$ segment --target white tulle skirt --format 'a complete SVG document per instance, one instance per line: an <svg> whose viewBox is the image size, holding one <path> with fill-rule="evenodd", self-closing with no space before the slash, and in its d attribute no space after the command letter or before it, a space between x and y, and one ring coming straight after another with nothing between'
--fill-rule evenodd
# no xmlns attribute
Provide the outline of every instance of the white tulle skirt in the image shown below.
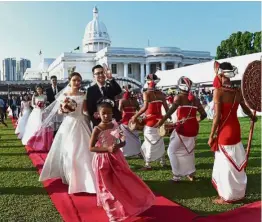
<svg viewBox="0 0 262 222"><path fill-rule="evenodd" d="M19 139L23 139L22 138L25 132L26 127L31 111L31 109L24 109L23 114L21 117L21 113L19 118L18 120L18 124L15 131L15 134L17 134Z"/></svg>
<svg viewBox="0 0 262 222"><path fill-rule="evenodd" d="M96 193L95 182L95 175L92 168L92 160L94 154L89 151L89 144L91 132L87 124L87 119L83 116L74 117L66 116L61 125L55 137L52 145L44 164L39 180L42 181L53 178L61 178L64 183L69 185L68 192L69 194L83 192L92 193Z"/></svg>
<svg viewBox="0 0 262 222"><path fill-rule="evenodd" d="M26 146L31 137L33 137L38 130L40 130L42 122L42 110L38 108L34 108L29 117L26 125L24 134L22 140L22 144Z"/></svg>

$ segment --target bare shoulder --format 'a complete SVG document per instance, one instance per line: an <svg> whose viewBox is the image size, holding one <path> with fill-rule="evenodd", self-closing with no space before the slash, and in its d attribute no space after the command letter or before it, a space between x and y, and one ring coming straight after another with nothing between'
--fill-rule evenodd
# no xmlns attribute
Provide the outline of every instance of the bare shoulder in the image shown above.
<svg viewBox="0 0 262 222"><path fill-rule="evenodd" d="M176 102L180 102L182 97L182 95L180 94L178 94L174 96L174 101Z"/></svg>
<svg viewBox="0 0 262 222"><path fill-rule="evenodd" d="M101 131L102 133L102 129L100 127L96 126L95 126L93 130L93 134L96 135L98 135Z"/></svg>

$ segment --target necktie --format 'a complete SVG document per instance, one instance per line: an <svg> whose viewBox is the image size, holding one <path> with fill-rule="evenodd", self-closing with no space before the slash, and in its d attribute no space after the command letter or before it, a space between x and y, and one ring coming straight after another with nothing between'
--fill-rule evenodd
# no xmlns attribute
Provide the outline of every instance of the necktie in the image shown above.
<svg viewBox="0 0 262 222"><path fill-rule="evenodd" d="M56 95L56 88L54 88L54 95Z"/></svg>
<svg viewBox="0 0 262 222"><path fill-rule="evenodd" d="M103 85L101 88L103 93L103 96L106 96L106 89Z"/></svg>

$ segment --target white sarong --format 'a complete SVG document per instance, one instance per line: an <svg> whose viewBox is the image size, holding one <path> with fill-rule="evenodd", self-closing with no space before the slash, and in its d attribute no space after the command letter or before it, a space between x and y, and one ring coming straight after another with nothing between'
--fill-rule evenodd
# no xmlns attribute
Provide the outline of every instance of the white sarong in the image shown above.
<svg viewBox="0 0 262 222"><path fill-rule="evenodd" d="M196 171L195 166L195 154L194 156L195 141L196 137L188 137L180 135L174 130L171 135L170 137L170 141L167 152L169 157L172 169L172 172L174 176L174 179L179 179L183 176L187 176L195 172Z"/></svg>
<svg viewBox="0 0 262 222"><path fill-rule="evenodd" d="M165 152L165 147L163 138L159 135L158 128L148 127L150 126L145 126L144 129L144 141L141 148L141 153L143 156L146 163L147 163L158 160L159 159L164 156Z"/></svg>
<svg viewBox="0 0 262 222"><path fill-rule="evenodd" d="M247 177L244 168L246 164L247 159L246 158L246 153L243 146L242 141L234 145L219 145L219 151L215 151L215 159L213 169L212 178L212 182L217 191L219 195L223 200L231 202L239 200L244 198L245 194L247 181Z"/></svg>
<svg viewBox="0 0 262 222"><path fill-rule="evenodd" d="M139 136L139 133L136 131L130 131L127 125L121 124L120 127L123 132L125 137L126 145L122 148L121 149L125 157L129 157L134 156L140 154L141 150L141 144Z"/></svg>

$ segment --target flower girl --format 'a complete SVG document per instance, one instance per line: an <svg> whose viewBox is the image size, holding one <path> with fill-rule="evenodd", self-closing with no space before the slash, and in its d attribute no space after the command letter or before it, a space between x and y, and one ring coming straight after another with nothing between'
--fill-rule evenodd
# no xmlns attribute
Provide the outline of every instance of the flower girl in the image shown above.
<svg viewBox="0 0 262 222"><path fill-rule="evenodd" d="M93 130L90 142L90 151L95 152L95 155L93 159L93 167L96 177L97 199L97 205L103 207L108 217L110 222L122 221L128 218L138 215L153 205L155 198L154 194L140 178L131 171L120 148L124 146L125 144L123 133L116 122L112 120L113 101L106 99L102 99L98 105L98 111L102 122L97 126Z"/></svg>

